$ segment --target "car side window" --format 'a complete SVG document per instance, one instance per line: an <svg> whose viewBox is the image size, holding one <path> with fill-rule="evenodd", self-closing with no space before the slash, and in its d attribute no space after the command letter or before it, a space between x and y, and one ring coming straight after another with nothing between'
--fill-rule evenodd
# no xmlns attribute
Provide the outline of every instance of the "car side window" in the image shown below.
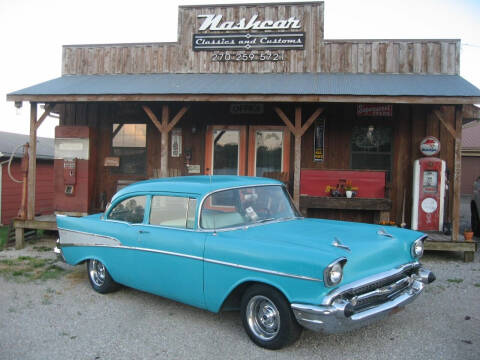
<svg viewBox="0 0 480 360"><path fill-rule="evenodd" d="M135 196L124 200L117 204L110 212L107 219L112 220L124 221L130 223L142 223L144 216L146 201L146 196Z"/></svg>
<svg viewBox="0 0 480 360"><path fill-rule="evenodd" d="M179 228L185 228L192 229L194 225L196 205L196 199L192 199L187 197L165 196L152 196L151 207L149 222L152 225L158 225Z"/></svg>

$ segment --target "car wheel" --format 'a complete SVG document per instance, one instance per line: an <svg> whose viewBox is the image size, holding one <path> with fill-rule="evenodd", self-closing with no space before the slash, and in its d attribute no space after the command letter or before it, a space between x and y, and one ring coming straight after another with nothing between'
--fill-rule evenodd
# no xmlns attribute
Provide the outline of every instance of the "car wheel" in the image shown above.
<svg viewBox="0 0 480 360"><path fill-rule="evenodd" d="M475 204L472 201L471 206L471 223L472 231L474 232L475 236L480 236L480 224L479 215L476 208Z"/></svg>
<svg viewBox="0 0 480 360"><path fill-rule="evenodd" d="M107 293L112 292L118 289L118 285L111 277L108 271L103 263L97 260L92 259L87 261L87 270L90 283L93 289L98 292L103 294Z"/></svg>
<svg viewBox="0 0 480 360"><path fill-rule="evenodd" d="M298 339L301 333L302 329L297 322L288 302L282 294L274 288L263 285L253 285L246 290L242 297L241 306L241 313L243 325L248 335L253 342L262 347L269 349L279 349L292 343Z"/></svg>

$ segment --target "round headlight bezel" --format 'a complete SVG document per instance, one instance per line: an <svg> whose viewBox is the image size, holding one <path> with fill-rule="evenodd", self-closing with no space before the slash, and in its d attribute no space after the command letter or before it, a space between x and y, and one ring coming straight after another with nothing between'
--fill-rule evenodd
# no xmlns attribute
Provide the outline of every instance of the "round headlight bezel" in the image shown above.
<svg viewBox="0 0 480 360"><path fill-rule="evenodd" d="M342 280L343 278L343 270L344 266L347 261L348 260L344 257L343 257L336 260L327 266L324 271L324 282L326 286L330 287L338 285Z"/></svg>
<svg viewBox="0 0 480 360"><path fill-rule="evenodd" d="M419 238L412 243L411 250L411 256L418 259L422 257L424 252L424 238Z"/></svg>

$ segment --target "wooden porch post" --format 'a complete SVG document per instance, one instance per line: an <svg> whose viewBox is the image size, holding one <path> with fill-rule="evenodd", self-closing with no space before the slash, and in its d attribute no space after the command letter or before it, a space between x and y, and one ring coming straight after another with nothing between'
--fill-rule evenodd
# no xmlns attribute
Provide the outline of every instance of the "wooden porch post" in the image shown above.
<svg viewBox="0 0 480 360"><path fill-rule="evenodd" d="M160 176L163 177L169 177L168 166L168 135L173 128L175 126L188 110L190 108L187 106L183 106L177 114L173 118L169 123L169 109L168 105L163 105L162 110L162 117L160 122L148 105L141 106L147 115L157 128L161 134L161 149Z"/></svg>
<svg viewBox="0 0 480 360"><path fill-rule="evenodd" d="M294 135L295 141L294 171L294 183L293 185L294 189L293 200L296 207L299 208L300 192L300 183L301 161L301 147L302 137L307 130L311 125L320 115L324 109L319 107L307 120L302 127L302 110L300 106L295 107L295 127L285 114L279 107L275 107L274 109L277 114L282 120L290 131Z"/></svg>
<svg viewBox="0 0 480 360"><path fill-rule="evenodd" d="M37 102L30 102L30 124L29 145L28 152L29 158L27 180L27 220L34 220L35 214L35 202L36 198L35 194L36 178L36 159L37 137L37 131L39 127L49 114L53 107L52 105L48 104L45 107L45 111L37 121ZM24 247L24 228L17 227L15 230L15 245L16 249L20 249Z"/></svg>
<svg viewBox="0 0 480 360"><path fill-rule="evenodd" d="M30 124L29 147L29 153L28 176L28 181L27 214L27 220L33 220L35 215L35 195L36 173L36 163L37 129L36 125L37 119L37 102L30 102Z"/></svg>
<svg viewBox="0 0 480 360"><path fill-rule="evenodd" d="M461 145L462 130L463 108L463 104L455 107L455 143L454 166L453 189L452 223L452 241L459 241L460 212L461 198Z"/></svg>

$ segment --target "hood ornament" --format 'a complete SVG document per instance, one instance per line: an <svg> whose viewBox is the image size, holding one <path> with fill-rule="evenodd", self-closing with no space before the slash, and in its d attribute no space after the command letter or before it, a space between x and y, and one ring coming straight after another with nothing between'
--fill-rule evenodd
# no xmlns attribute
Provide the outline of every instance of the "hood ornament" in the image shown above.
<svg viewBox="0 0 480 360"><path fill-rule="evenodd" d="M337 248L341 248L350 252L352 250L346 245L342 244L338 238L336 237L335 237L331 245L337 247Z"/></svg>
<svg viewBox="0 0 480 360"><path fill-rule="evenodd" d="M393 238L394 236L386 231L383 227L381 228L377 231L377 235Z"/></svg>

